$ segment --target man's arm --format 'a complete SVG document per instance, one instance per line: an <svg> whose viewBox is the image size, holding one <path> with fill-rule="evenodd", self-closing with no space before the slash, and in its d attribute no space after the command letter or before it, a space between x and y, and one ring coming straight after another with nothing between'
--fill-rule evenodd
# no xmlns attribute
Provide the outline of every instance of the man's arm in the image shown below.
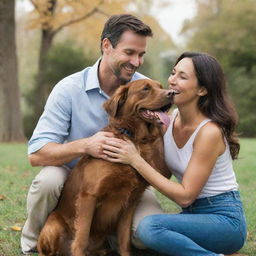
<svg viewBox="0 0 256 256"><path fill-rule="evenodd" d="M32 166L59 166L69 162L76 158L83 156L83 155L88 154L97 158L102 158L102 145L109 137L113 137L113 133L101 131L90 137L81 139L64 144L60 144L52 142L48 143L39 150L29 155L29 161Z"/></svg>

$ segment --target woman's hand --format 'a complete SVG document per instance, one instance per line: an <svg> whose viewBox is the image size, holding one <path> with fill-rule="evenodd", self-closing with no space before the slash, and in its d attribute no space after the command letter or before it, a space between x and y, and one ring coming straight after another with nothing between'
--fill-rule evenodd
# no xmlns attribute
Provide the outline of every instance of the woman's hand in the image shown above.
<svg viewBox="0 0 256 256"><path fill-rule="evenodd" d="M102 146L103 150L103 154L105 154L105 155L104 159L113 162L133 165L134 161L136 161L136 159L140 157L140 155L134 144L129 140L125 140L114 138L109 138Z"/></svg>

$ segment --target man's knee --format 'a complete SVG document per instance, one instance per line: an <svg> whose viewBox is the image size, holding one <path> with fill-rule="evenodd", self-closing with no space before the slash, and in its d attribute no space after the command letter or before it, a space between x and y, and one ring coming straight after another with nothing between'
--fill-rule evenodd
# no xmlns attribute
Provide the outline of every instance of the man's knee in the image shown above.
<svg viewBox="0 0 256 256"><path fill-rule="evenodd" d="M51 193L59 193L61 190L66 180L69 173L69 170L63 167L48 166L43 168L42 169L35 178L32 183L31 188L32 191L35 190L42 193L46 194Z"/></svg>

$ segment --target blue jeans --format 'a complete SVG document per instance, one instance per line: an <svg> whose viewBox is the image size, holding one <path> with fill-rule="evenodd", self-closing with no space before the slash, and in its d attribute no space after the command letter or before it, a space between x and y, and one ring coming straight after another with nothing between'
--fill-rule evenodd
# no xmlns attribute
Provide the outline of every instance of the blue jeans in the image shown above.
<svg viewBox="0 0 256 256"><path fill-rule="evenodd" d="M246 223L241 201L240 196L238 191L232 191L210 197L195 200L193 204L186 208L184 208L180 214L158 214L145 217L140 223L135 234L147 247L165 255L182 256L212 256L222 254L231 254L241 249L245 243L246 237Z"/></svg>

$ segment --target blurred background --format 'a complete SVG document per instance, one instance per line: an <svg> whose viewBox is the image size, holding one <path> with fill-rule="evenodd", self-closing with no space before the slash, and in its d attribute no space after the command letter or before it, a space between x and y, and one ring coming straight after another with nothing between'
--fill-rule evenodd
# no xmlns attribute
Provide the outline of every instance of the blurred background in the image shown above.
<svg viewBox="0 0 256 256"><path fill-rule="evenodd" d="M155 36L150 39L144 64L140 70L143 74L160 81L167 88L167 80L175 60L183 51L201 51L210 53L218 59L222 65L227 79L228 89L239 115L239 122L238 131L242 137L256 137L256 25L256 0L251 0L93 0L0 0L0 142L24 141L30 137L39 117L42 113L45 102L52 88L59 80L92 64L100 57L100 35L104 24L111 14L132 13L151 26Z"/></svg>

